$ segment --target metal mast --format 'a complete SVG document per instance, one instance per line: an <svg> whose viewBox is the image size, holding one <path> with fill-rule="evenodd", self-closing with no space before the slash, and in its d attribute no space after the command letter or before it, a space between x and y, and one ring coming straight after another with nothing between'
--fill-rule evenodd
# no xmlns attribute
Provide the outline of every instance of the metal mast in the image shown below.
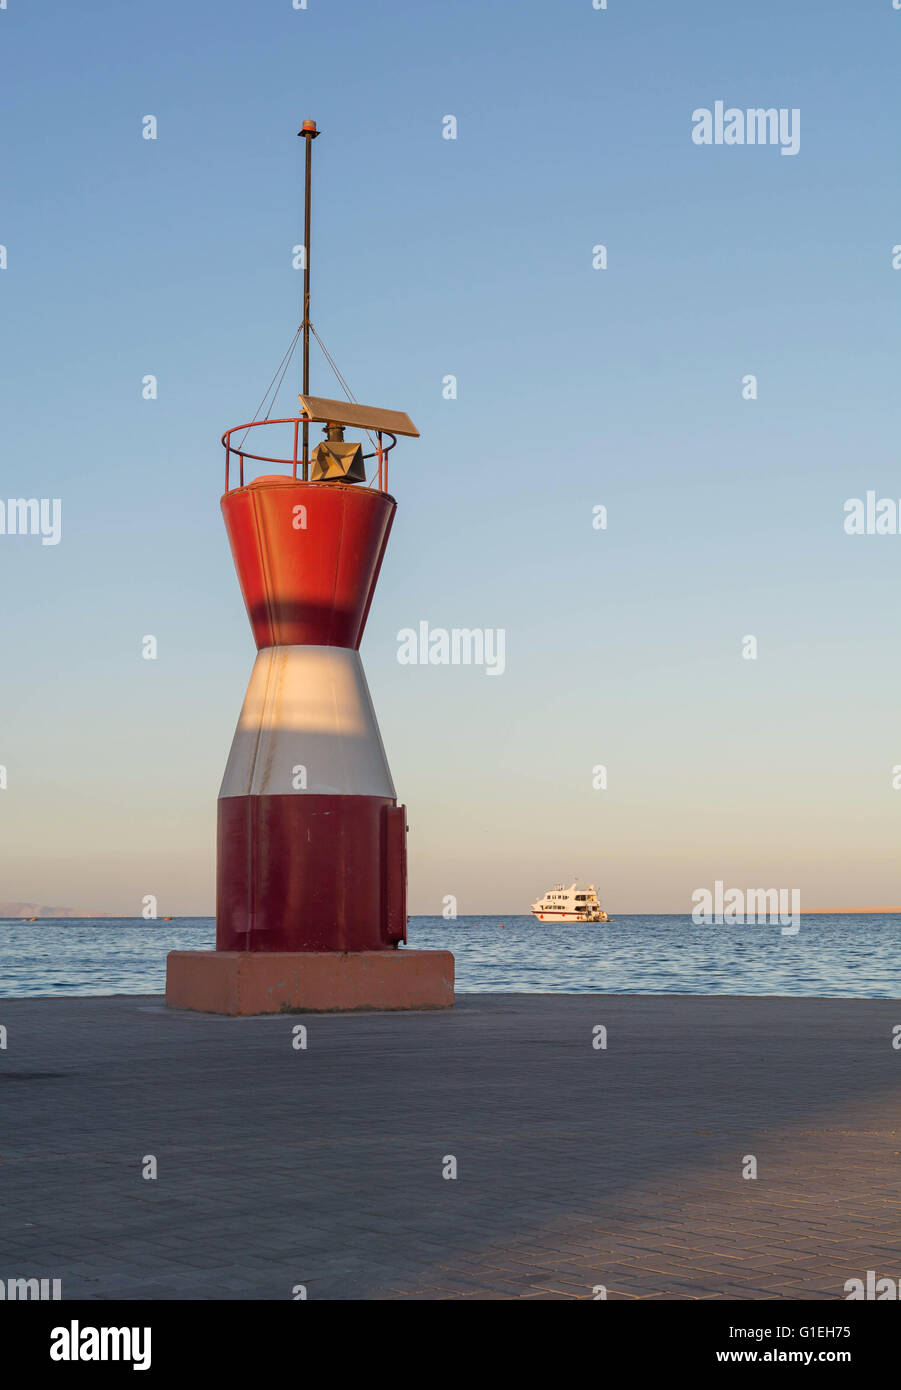
<svg viewBox="0 0 901 1390"><path fill-rule="evenodd" d="M311 190L311 154L312 142L320 133L314 120L304 120L298 136L305 138L305 197L304 220L304 281L302 331L303 343L303 377L302 390L305 397L309 394L310 291L310 258ZM309 422L304 420L302 426L302 479L307 482L309 469Z"/></svg>

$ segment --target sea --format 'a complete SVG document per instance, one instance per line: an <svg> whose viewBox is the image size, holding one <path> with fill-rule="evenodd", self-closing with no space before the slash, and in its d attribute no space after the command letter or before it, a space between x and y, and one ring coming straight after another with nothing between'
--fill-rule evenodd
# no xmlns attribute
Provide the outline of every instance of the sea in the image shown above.
<svg viewBox="0 0 901 1390"><path fill-rule="evenodd" d="M408 927L408 948L451 950L456 958L456 985L460 993L572 993L711 994L901 998L901 913L802 915L797 935L785 934L779 925L695 925L690 916L629 914L605 924L546 925L529 916L412 917ZM187 918L172 920L49 918L30 922L0 918L0 997L164 993L166 953L176 949L213 949L216 929L212 918Z"/></svg>

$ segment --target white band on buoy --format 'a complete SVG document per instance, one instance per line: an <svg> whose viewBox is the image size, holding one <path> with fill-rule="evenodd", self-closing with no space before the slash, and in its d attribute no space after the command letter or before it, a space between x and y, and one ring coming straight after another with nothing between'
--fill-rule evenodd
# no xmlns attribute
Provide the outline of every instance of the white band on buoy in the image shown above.
<svg viewBox="0 0 901 1390"><path fill-rule="evenodd" d="M272 646L258 651L219 794L220 798L252 795L317 794L396 797L359 652L337 646Z"/></svg>

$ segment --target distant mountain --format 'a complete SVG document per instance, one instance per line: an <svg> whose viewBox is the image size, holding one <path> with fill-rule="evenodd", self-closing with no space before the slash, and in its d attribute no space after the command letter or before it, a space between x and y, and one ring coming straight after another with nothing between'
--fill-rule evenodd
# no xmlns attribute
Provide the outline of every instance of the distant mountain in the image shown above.
<svg viewBox="0 0 901 1390"><path fill-rule="evenodd" d="M109 917L110 913L93 913L61 907L42 906L34 903L12 902L0 902L0 918L80 918Z"/></svg>

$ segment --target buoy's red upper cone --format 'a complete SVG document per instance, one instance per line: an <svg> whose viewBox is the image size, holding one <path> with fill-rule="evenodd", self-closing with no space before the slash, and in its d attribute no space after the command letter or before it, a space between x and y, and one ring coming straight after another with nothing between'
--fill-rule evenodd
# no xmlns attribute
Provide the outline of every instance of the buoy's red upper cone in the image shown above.
<svg viewBox="0 0 901 1390"><path fill-rule="evenodd" d="M345 483L308 483L272 475L230 491L222 497L221 506L238 577L257 647L302 644L359 648L396 508L395 499L382 492Z"/></svg>

